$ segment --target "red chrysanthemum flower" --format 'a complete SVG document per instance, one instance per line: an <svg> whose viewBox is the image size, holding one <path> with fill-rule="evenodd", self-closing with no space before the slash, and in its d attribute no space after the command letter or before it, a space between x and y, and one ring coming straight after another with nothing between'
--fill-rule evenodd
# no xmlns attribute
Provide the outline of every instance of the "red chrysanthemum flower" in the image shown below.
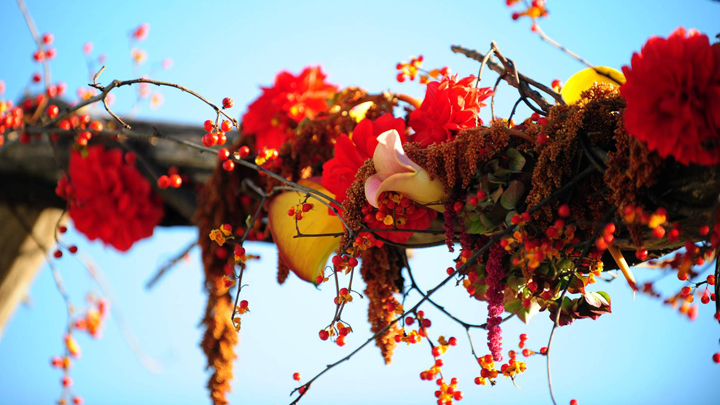
<svg viewBox="0 0 720 405"><path fill-rule="evenodd" d="M454 137L454 131L475 127L478 123L483 124L480 119L476 119L481 107L486 105L482 102L492 95L492 90L488 88L478 88L474 87L475 77L469 76L458 81L456 75L451 77L447 76L443 77L441 81L434 81L427 84L426 95L420 107L412 112L410 116L410 126L414 129L415 135L411 140L425 146L450 140Z"/></svg>
<svg viewBox="0 0 720 405"><path fill-rule="evenodd" d="M619 88L627 103L624 116L625 127L628 132L647 144L650 150L655 150L663 157L672 156L682 164L694 163L706 165L720 164L720 44L710 45L708 37L694 30L679 28L666 39L653 37L644 45L641 52L633 54L630 67L623 67L627 82Z"/></svg>
<svg viewBox="0 0 720 405"><path fill-rule="evenodd" d="M337 86L325 82L326 75L322 71L320 67L307 67L297 76L285 71L278 74L272 87L262 88L263 94L251 104L243 118L243 132L255 135L257 152L261 152L265 149L279 149L285 141L292 137L294 126L304 118L312 119L319 113L325 111L328 107L327 100L337 92Z"/></svg>
<svg viewBox="0 0 720 405"><path fill-rule="evenodd" d="M72 219L77 230L86 235L89 240L101 239L106 245L111 245L120 251L127 251L136 241L151 236L154 228L163 217L163 205L159 196L153 191L149 182L134 166L126 163L121 150L115 149L106 151L103 146L94 146L87 149L87 156L83 158L79 151L73 150L69 163L70 184L65 176L59 181L57 191L60 196L70 199L69 215Z"/></svg>
<svg viewBox="0 0 720 405"><path fill-rule="evenodd" d="M367 160L372 158L378 144L377 137L388 130L395 129L398 133L403 143L406 141L405 132L405 121L401 118L396 118L391 114L385 114L374 121L367 119L362 120L354 129L351 138L344 134L337 139L334 149L334 157L326 162L323 166L322 185L334 194L339 202L344 202L347 190L355 180L356 173Z"/></svg>

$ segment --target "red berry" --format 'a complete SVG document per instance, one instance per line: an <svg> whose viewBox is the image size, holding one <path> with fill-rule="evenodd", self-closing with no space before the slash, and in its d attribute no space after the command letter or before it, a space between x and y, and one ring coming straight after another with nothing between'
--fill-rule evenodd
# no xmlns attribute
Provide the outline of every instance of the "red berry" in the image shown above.
<svg viewBox="0 0 720 405"><path fill-rule="evenodd" d="M218 134L218 139L217 144L219 145L223 145L227 142L227 138L225 132L221 131Z"/></svg>
<svg viewBox="0 0 720 405"><path fill-rule="evenodd" d="M401 72L397 74L396 79L399 83L401 83L405 81L405 77L404 73Z"/></svg>
<svg viewBox="0 0 720 405"><path fill-rule="evenodd" d="M457 338L453 337L450 337L448 340L448 344L451 346L456 346L457 344Z"/></svg>
<svg viewBox="0 0 720 405"><path fill-rule="evenodd" d="M211 147L217 144L218 138L218 134L213 132L209 132L202 137L202 141L203 145L207 147Z"/></svg>
<svg viewBox="0 0 720 405"><path fill-rule="evenodd" d="M473 196L468 199L468 205L473 206L477 206L478 202L479 204L479 199L475 196Z"/></svg>
<svg viewBox="0 0 720 405"><path fill-rule="evenodd" d="M477 200L484 201L487 197L487 196L486 192L482 190L478 190L476 197L479 199Z"/></svg>
<svg viewBox="0 0 720 405"><path fill-rule="evenodd" d="M242 146L238 151L239 155L241 158L245 158L249 156L250 154L250 150L248 146Z"/></svg>
<svg viewBox="0 0 720 405"><path fill-rule="evenodd" d="M221 160L226 160L230 157L230 153L228 149L226 148L221 148L218 152L218 158Z"/></svg>
<svg viewBox="0 0 720 405"><path fill-rule="evenodd" d="M521 341L524 341L528 339L528 338L527 334L524 333L519 336L519 337Z"/></svg>
<svg viewBox="0 0 720 405"><path fill-rule="evenodd" d="M653 236L658 239L662 239L665 235L666 232L664 227L660 226L657 226L657 227L653 229Z"/></svg>
<svg viewBox="0 0 720 405"><path fill-rule="evenodd" d="M78 250L77 246L73 245L71 245L68 249L71 254L75 254Z"/></svg>
<svg viewBox="0 0 720 405"><path fill-rule="evenodd" d="M297 381L301 380L300 379L300 373L297 372L293 374L293 379Z"/></svg>
<svg viewBox="0 0 720 405"><path fill-rule="evenodd" d="M558 215L564 218L568 217L570 214L570 207L566 204L562 204L558 209Z"/></svg>
<svg viewBox="0 0 720 405"><path fill-rule="evenodd" d="M570 405L578 405L578 401L576 399L572 399L570 402Z"/></svg>
<svg viewBox="0 0 720 405"><path fill-rule="evenodd" d="M59 259L60 258L61 258L63 254L62 251L58 250L56 250L53 254L54 257Z"/></svg>
<svg viewBox="0 0 720 405"><path fill-rule="evenodd" d="M43 42L45 45L49 45L53 43L54 37L52 33L45 33L42 38Z"/></svg>
<svg viewBox="0 0 720 405"><path fill-rule="evenodd" d="M67 227L65 226L59 226L58 228L58 232L62 234L63 233L67 232Z"/></svg>
<svg viewBox="0 0 720 405"><path fill-rule="evenodd" d="M94 121L90 123L90 129L97 132L102 131L104 127L102 123L103 122L96 121Z"/></svg>
<svg viewBox="0 0 720 405"><path fill-rule="evenodd" d="M232 124L230 121L224 120L223 120L221 124L221 130L225 132L228 132L232 130Z"/></svg>
<svg viewBox="0 0 720 405"><path fill-rule="evenodd" d="M453 398L458 401L459 401L463 399L463 395L462 391L455 391L453 394Z"/></svg>
<svg viewBox="0 0 720 405"><path fill-rule="evenodd" d="M703 225L699 230L699 234L702 236L706 236L709 232L710 229L708 225Z"/></svg>
<svg viewBox="0 0 720 405"><path fill-rule="evenodd" d="M347 288L342 288L339 290L339 294L342 295L347 295L348 293L349 292Z"/></svg>
<svg viewBox="0 0 720 405"><path fill-rule="evenodd" d="M165 175L163 175L159 177L157 181L157 184L160 189L166 189L168 186L169 188L170 182L169 177Z"/></svg>
<svg viewBox="0 0 720 405"><path fill-rule="evenodd" d="M358 261L357 258L353 257L350 257L352 258L348 259L348 266L351 267L356 267L358 265Z"/></svg>
<svg viewBox="0 0 720 405"><path fill-rule="evenodd" d="M169 185L174 188L179 188L182 184L182 177L177 174L172 174L169 178Z"/></svg>
<svg viewBox="0 0 720 405"><path fill-rule="evenodd" d="M461 202L455 202L453 206L454 211L459 213L464 208L464 204Z"/></svg>
<svg viewBox="0 0 720 405"><path fill-rule="evenodd" d="M46 112L49 118L50 117L52 119L56 118L59 113L59 108L55 105L51 105L47 107Z"/></svg>
<svg viewBox="0 0 720 405"><path fill-rule="evenodd" d="M344 336L339 336L335 341L338 346L343 347L345 344Z"/></svg>
<svg viewBox="0 0 720 405"><path fill-rule="evenodd" d="M249 304L247 300L242 300L240 303L240 307L243 308L248 308L248 306Z"/></svg>
<svg viewBox="0 0 720 405"><path fill-rule="evenodd" d="M320 330L319 333L319 338L324 341L326 341L329 337L329 332L326 330Z"/></svg>
<svg viewBox="0 0 720 405"><path fill-rule="evenodd" d="M313 208L313 204L309 203L304 203L302 206L302 210L303 212L307 212L311 210Z"/></svg>
<svg viewBox="0 0 720 405"><path fill-rule="evenodd" d="M709 285L715 285L715 276L711 274L707 276L706 280Z"/></svg>
<svg viewBox="0 0 720 405"><path fill-rule="evenodd" d="M83 405L84 403L83 397L75 396L74 395L73 400L74 405Z"/></svg>
<svg viewBox="0 0 720 405"><path fill-rule="evenodd" d="M227 98L223 98L222 103L224 109L228 109L233 107L234 103L233 99L229 97L225 97Z"/></svg>
<svg viewBox="0 0 720 405"><path fill-rule="evenodd" d="M41 77L40 73L34 73L32 76L32 81L36 83L39 83L42 79L42 75Z"/></svg>
<svg viewBox="0 0 720 405"><path fill-rule="evenodd" d="M73 383L72 379L68 376L64 376L61 381L61 384L65 387L70 387L74 384Z"/></svg>
<svg viewBox="0 0 720 405"><path fill-rule="evenodd" d="M715 363L720 363L720 353L715 353L712 358Z"/></svg>
<svg viewBox="0 0 720 405"><path fill-rule="evenodd" d="M234 162L233 161L228 159L229 160L225 160L222 165L223 169L227 171L233 171L235 166Z"/></svg>
<svg viewBox="0 0 720 405"><path fill-rule="evenodd" d="M405 323L408 325L412 325L414 322L414 318L410 316L408 316L407 318L406 316Z"/></svg>
<svg viewBox="0 0 720 405"><path fill-rule="evenodd" d="M422 321L422 325L424 328L428 328L431 327L432 324L430 320L428 319L423 319Z"/></svg>
<svg viewBox="0 0 720 405"><path fill-rule="evenodd" d="M214 128L214 123L210 120L206 120L203 126L205 131L210 132L212 132Z"/></svg>
<svg viewBox="0 0 720 405"><path fill-rule="evenodd" d="M640 249L636 251L635 255L638 260L644 260L646 259L648 255L648 251L645 249Z"/></svg>

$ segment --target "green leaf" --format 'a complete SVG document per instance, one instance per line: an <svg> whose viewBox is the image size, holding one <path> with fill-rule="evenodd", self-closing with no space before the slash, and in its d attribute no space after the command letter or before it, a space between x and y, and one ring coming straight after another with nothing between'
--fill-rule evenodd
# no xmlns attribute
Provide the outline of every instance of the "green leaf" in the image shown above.
<svg viewBox="0 0 720 405"><path fill-rule="evenodd" d="M514 291L517 292L520 288L521 287L525 285L525 283L524 278L522 278L514 276L508 276L507 280L506 285Z"/></svg>
<svg viewBox="0 0 720 405"><path fill-rule="evenodd" d="M610 306L611 304L611 300L609 294L603 291L597 291L597 294L601 295L605 300L606 301L606 305Z"/></svg>
<svg viewBox="0 0 720 405"><path fill-rule="evenodd" d="M487 228L478 220L479 221L474 221L466 222L465 225L465 232L471 234L481 234L487 232Z"/></svg>
<svg viewBox="0 0 720 405"><path fill-rule="evenodd" d="M517 315L524 323L528 324L531 318L538 314L540 311L541 306L535 301L534 297L531 301L531 306L527 308L523 307L517 314Z"/></svg>
<svg viewBox="0 0 720 405"><path fill-rule="evenodd" d="M505 311L512 313L518 313L522 308L522 301L516 298L513 298L513 299L504 303L504 307Z"/></svg>
<svg viewBox="0 0 720 405"><path fill-rule="evenodd" d="M507 189L503 194L500 199L500 203L505 209L510 210L514 209L518 204L522 198L525 192L525 187L523 183L514 179L510 183Z"/></svg>
<svg viewBox="0 0 720 405"><path fill-rule="evenodd" d="M509 165L509 169L515 171L521 171L526 163L526 158L516 148L510 148L506 151L505 155L509 157L510 159Z"/></svg>
<svg viewBox="0 0 720 405"><path fill-rule="evenodd" d="M610 306L609 297L606 292L605 294L603 291L601 295L600 292L591 292L583 295L588 304L596 308L600 308L604 306Z"/></svg>
<svg viewBox="0 0 720 405"><path fill-rule="evenodd" d="M497 187L499 188L489 195L494 203L497 203L501 196L502 196L503 192L504 191L502 187Z"/></svg>

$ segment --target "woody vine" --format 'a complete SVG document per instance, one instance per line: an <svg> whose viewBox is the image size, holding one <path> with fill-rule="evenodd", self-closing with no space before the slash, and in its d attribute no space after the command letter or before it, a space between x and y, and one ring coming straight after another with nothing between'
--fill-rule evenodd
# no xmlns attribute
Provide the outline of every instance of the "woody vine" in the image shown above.
<svg viewBox="0 0 720 405"><path fill-rule="evenodd" d="M443 374L443 354L455 346L458 338L436 330L422 308L434 307L462 327L478 369L472 380L478 385L493 385L521 377L528 357L545 356L550 399L556 404L551 375L552 341L557 328L611 313L611 297L594 285L605 274L618 272L632 291L661 299L692 319L700 313L694 298L714 307L713 316L720 322L717 279L720 275L720 44L694 30L678 29L666 38L652 37L621 71L592 65L545 34L537 24L548 13L544 1L507 1L515 19L528 18L540 38L588 66L563 83L556 81L548 86L534 80L493 42L486 53L454 45L452 51L480 62L477 76L459 77L447 67L428 69L422 56L397 64L396 81L416 81L427 87L423 101L392 93L371 94L358 87L341 88L329 83L320 67L307 67L297 74L282 71L237 121L231 97L216 103L183 86L146 77L102 83L104 66L95 70L84 100L69 106L57 105L58 87L50 78L52 36L40 36L22 0L18 1L37 45L34 56L43 67L44 91L15 105L10 101L0 103L0 148L48 141L62 173L55 192L66 201L66 212L78 232L125 252L137 241L150 236L163 217L162 190L191 186L175 168L155 174L129 145L131 139L182 144L189 153L210 153L219 156L214 173L200 189L193 221L199 229L207 296L202 346L213 374L207 384L214 404L226 404L242 320L253 307L242 295L245 270L256 258L245 245L248 240L274 243L278 250L278 283L284 283L291 271L304 281L336 291L326 319L314 319L319 340L355 349L306 380L296 373L291 405L311 394L314 382L374 342L388 365L398 345L427 344L431 350L427 369L419 370L420 379L437 385L437 404L454 404L466 396L456 378ZM125 86L154 86L182 91L209 107L213 116L202 124L206 133L196 143L161 133L137 132L111 109L113 90ZM51 362L63 371L61 403L83 403L72 391L70 364L80 351L73 334L83 330L95 336L107 312L107 302L98 297L82 317L76 317L69 302L66 353ZM407 250L443 245L457 254L440 283L426 291L416 282ZM515 316L526 322L545 311L555 325L544 347L529 348L527 335L521 334L517 353L502 332L502 322ZM455 286L460 294L487 303L487 322L478 325L456 317L432 298L438 290ZM641 262L678 277L678 293L666 298L635 278L631 266ZM345 307L367 301L372 336L363 342L353 339L352 320L342 318ZM517 90L517 102L510 112L495 111L494 99L502 80ZM66 228L58 223L54 259L78 250L61 242ZM82 108L100 102L111 118L93 119ZM150 27L140 25L130 36L141 43ZM534 112L528 117L515 116L521 102ZM478 116L482 108L491 108L491 120L485 124ZM485 87L487 69L496 74L494 85ZM367 286L363 292L352 289L359 276ZM421 294L416 302L407 302L411 290ZM486 344L477 343L478 328L486 335ZM70 151L67 163L58 158L61 150ZM720 362L720 353L708 353L714 362Z"/></svg>

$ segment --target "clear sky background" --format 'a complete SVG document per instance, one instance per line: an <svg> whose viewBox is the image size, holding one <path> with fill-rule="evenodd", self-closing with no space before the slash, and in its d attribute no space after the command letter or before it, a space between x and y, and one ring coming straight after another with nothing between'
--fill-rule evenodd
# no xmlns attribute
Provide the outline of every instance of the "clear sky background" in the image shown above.
<svg viewBox="0 0 720 405"><path fill-rule="evenodd" d="M148 51L148 66L170 56L175 66L152 77L182 84L218 102L227 95L235 98L237 116L281 68L296 72L308 64L321 64L334 84L362 86L372 92L391 90L423 97L422 85L395 82L395 63L423 53L428 67L449 66L461 75L476 74L477 64L449 51L451 43L486 50L493 39L523 73L547 83L556 78L564 80L583 66L540 41L529 29L529 20L513 22L503 0L429 2L335 1L273 2L125 1L117 4L87 1L62 2L26 0L40 31L54 33L58 56L52 64L53 78L67 82L70 96L89 80L82 47L87 40L95 43L94 55L107 54L107 67L100 81L134 78L126 34L142 22L151 24L150 36L141 46ZM198 326L205 304L198 250L171 272L152 292L143 286L159 266L197 236L193 228L161 229L123 256L71 230L66 238L101 269L114 291L113 309L121 311L146 354L162 364L161 373L147 371L122 337L116 322L110 319L101 340L79 337L84 356L72 367L76 391L90 404L207 404L205 360L198 346L202 331ZM717 404L720 366L711 362L711 354L720 351L718 324L712 320L712 308L701 306L699 319L693 323L658 301L641 295L635 299L623 281L593 286L611 293L614 312L595 321L583 320L558 331L553 352L553 377L556 395L561 405L576 397L583 404ZM270 245L249 244L249 251L263 256L249 267L246 294L253 312L244 317L231 399L233 403L288 404L293 372L300 372L305 380L370 337L364 300L350 304L345 318L356 328L344 349L318 339L317 332L331 319L333 291L317 289L293 276L281 287L275 282L276 253ZM720 4L706 0L602 1L550 1L550 17L541 23L546 32L593 63L621 68L651 35L666 36L678 27L696 28L713 36L720 31ZM42 269L30 293L32 304L19 308L0 341L0 404L51 404L58 397L60 373L49 365L50 358L61 353L66 314L47 267ZM374 345L319 379L302 404L433 404L435 384L419 381L418 374L433 363L427 345L398 346L392 366L385 367ZM519 390L502 377L496 387L476 387L471 381L479 372L460 328L432 309L426 309L433 322L432 335L457 336L460 343L444 356L447 377L458 376L466 398L462 403L549 404L544 358L530 358L527 372L518 379ZM0 80L6 80L6 98L19 98L37 67L32 61L33 44L16 3L0 2ZM200 124L214 114L190 97L165 88L165 103L157 112L144 107L139 117ZM415 252L413 261L419 283L428 289L442 279L451 256L439 248ZM530 348L545 346L552 324L545 312L526 325L514 319L503 326L505 347L516 346L519 333L528 333ZM99 290L83 268L67 256L57 263L74 302L81 307L86 293ZM466 292L449 287L437 293L437 300L470 322L484 322L485 304L466 298ZM507 115L517 95L507 87L501 88L496 105L500 116ZM116 111L128 111L134 100L133 89L117 92ZM670 277L659 284L668 293L680 285ZM476 347L486 350L484 333L475 332ZM637 269L639 280L655 278L651 270ZM496 76L486 73L486 85L490 86Z"/></svg>

